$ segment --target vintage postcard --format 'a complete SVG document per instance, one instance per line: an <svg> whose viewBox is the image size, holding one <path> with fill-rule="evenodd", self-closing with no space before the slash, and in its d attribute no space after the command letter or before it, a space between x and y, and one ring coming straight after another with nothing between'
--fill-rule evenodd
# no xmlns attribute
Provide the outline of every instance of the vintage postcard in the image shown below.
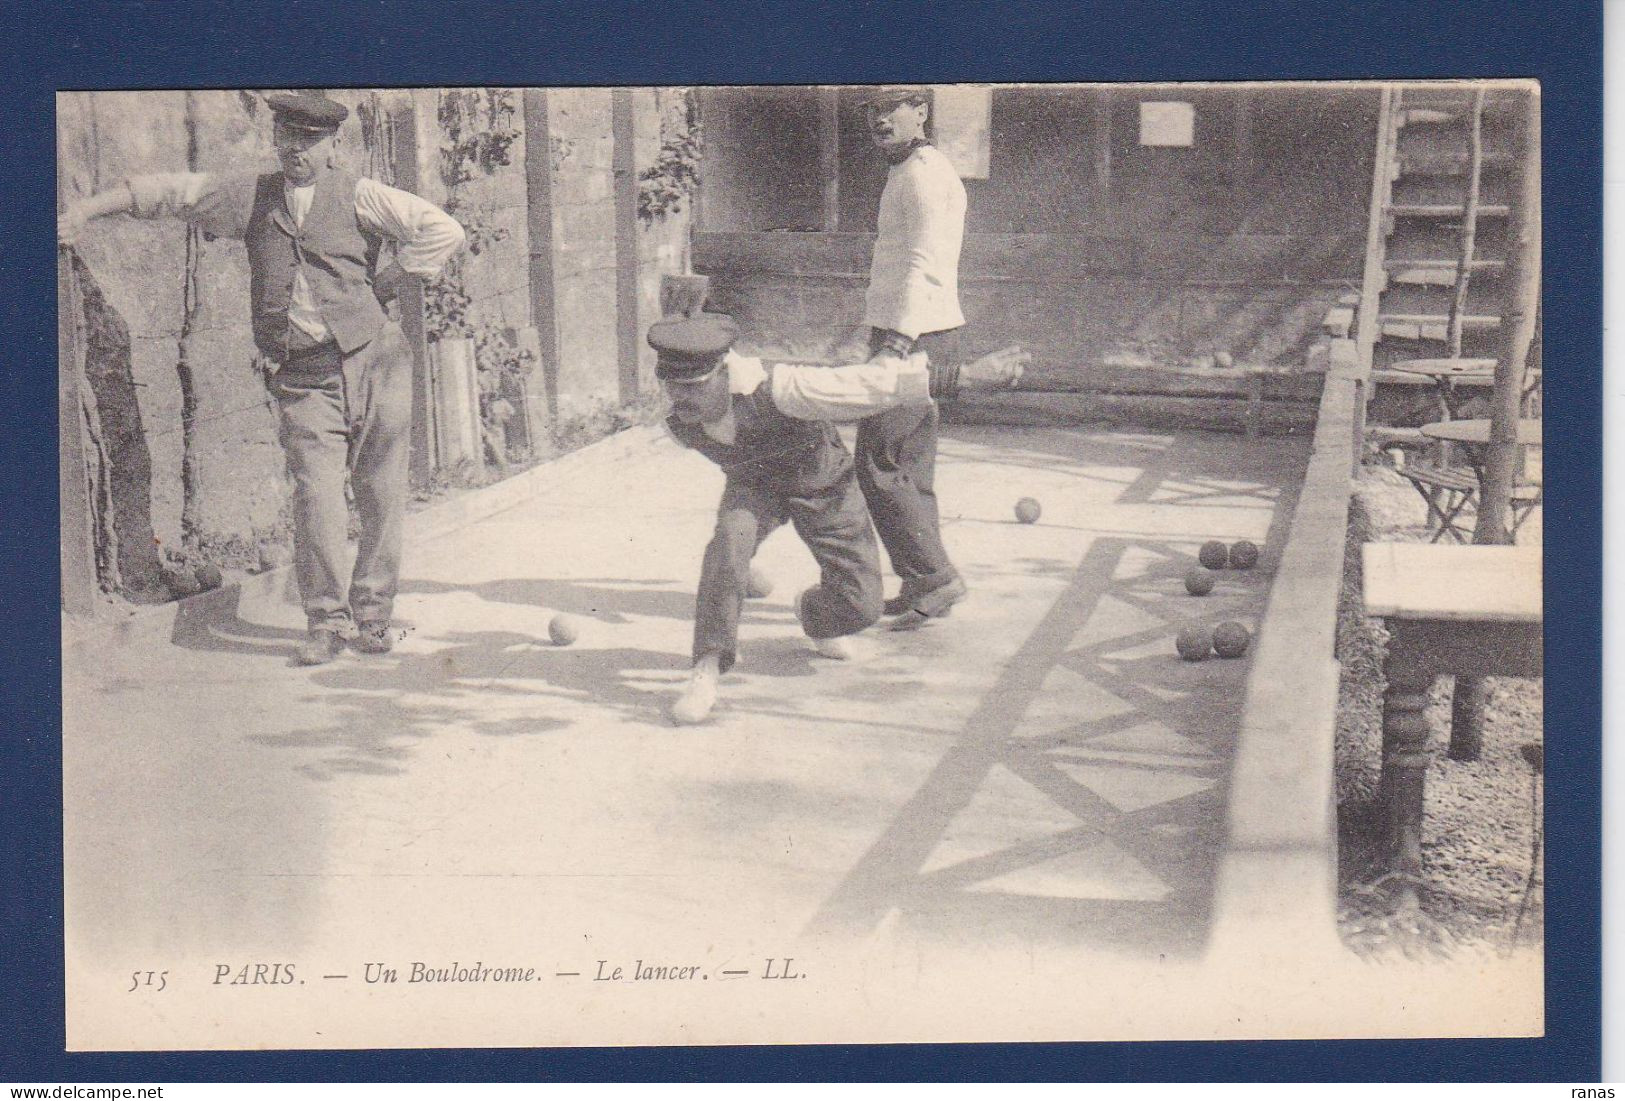
<svg viewBox="0 0 1625 1101"><path fill-rule="evenodd" d="M74 1051L1539 1036L1544 1025L1539 87L1522 81L1444 82L75 91L57 96L67 1042Z"/></svg>

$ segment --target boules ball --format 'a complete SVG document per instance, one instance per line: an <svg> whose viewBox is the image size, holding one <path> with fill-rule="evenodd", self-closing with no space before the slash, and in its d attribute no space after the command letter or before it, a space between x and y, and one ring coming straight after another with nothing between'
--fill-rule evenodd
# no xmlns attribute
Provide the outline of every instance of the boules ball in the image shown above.
<svg viewBox="0 0 1625 1101"><path fill-rule="evenodd" d="M198 565L195 569L195 575L202 590L207 591L219 588L223 582L223 575L221 570L211 562Z"/></svg>
<svg viewBox="0 0 1625 1101"><path fill-rule="evenodd" d="M1202 545L1199 551L1198 558L1201 565L1211 570L1224 569L1229 561L1229 549L1226 544L1218 540L1210 540Z"/></svg>
<svg viewBox="0 0 1625 1101"><path fill-rule="evenodd" d="M762 571L754 567L749 570L746 592L747 597L755 599L767 598L772 592L774 587L772 580Z"/></svg>
<svg viewBox="0 0 1625 1101"><path fill-rule="evenodd" d="M549 637L554 644L560 646L567 646L577 640L579 633L579 629L576 619L572 616L562 613L553 617L549 625Z"/></svg>
<svg viewBox="0 0 1625 1101"><path fill-rule="evenodd" d="M203 590L195 571L192 567L183 564L174 566L163 567L160 572L162 581L175 599L182 599L196 595Z"/></svg>
<svg viewBox="0 0 1625 1101"><path fill-rule="evenodd" d="M1239 658L1247 651L1250 641L1250 634L1244 625L1234 621L1227 621L1220 624L1214 629L1212 639L1214 649L1220 658Z"/></svg>
<svg viewBox="0 0 1625 1101"><path fill-rule="evenodd" d="M1016 503L1014 511L1018 521L1023 524L1033 524L1040 518L1042 512L1040 502L1030 497L1023 497Z"/></svg>
<svg viewBox="0 0 1625 1101"><path fill-rule="evenodd" d="M1181 629L1176 637L1176 648L1180 656L1187 661L1202 661L1208 656L1212 643L1210 633L1202 626L1192 625Z"/></svg>
<svg viewBox="0 0 1625 1101"><path fill-rule="evenodd" d="M1228 562L1232 568L1244 570L1249 569L1256 565L1259 557L1259 548L1253 543L1247 540L1240 540L1230 546L1228 553Z"/></svg>
<svg viewBox="0 0 1625 1101"><path fill-rule="evenodd" d="M1191 568L1186 574L1184 580L1185 588L1190 595L1197 596L1205 596L1212 592L1215 584L1215 577L1211 571L1200 566Z"/></svg>
<svg viewBox="0 0 1625 1101"><path fill-rule="evenodd" d="M1226 351L1219 351L1214 353L1214 363L1216 367L1228 369L1234 366L1234 360L1232 354Z"/></svg>

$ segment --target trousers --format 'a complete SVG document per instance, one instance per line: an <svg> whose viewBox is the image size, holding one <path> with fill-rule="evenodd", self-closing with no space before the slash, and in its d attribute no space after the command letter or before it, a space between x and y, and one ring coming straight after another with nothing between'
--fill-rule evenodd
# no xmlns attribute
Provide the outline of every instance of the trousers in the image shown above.
<svg viewBox="0 0 1625 1101"><path fill-rule="evenodd" d="M412 413L412 361L409 346L397 322L391 321L366 345L346 356L330 343L287 362L272 377L271 388L279 406L281 442L293 485L295 570L308 626L346 631L358 623L388 622L399 583L405 509L409 485L410 432ZM347 475L360 523L359 549L352 569L346 569L349 515L345 491Z"/></svg>
<svg viewBox="0 0 1625 1101"><path fill-rule="evenodd" d="M858 482L893 571L904 582L904 594L921 594L940 587L958 576L941 540L938 502L933 488L940 413L935 403L925 406L901 406L859 421L854 456ZM932 363L946 365L959 361L959 329L921 335L914 343L914 350L925 352ZM884 330L871 330L870 356L881 350Z"/></svg>
<svg viewBox="0 0 1625 1101"><path fill-rule="evenodd" d="M850 475L826 493L812 497L787 496L756 485L728 480L720 503L715 531L705 553L697 599L693 659L715 652L725 673L736 661L738 625L749 578L749 565L761 542L788 519L821 568L820 582L805 596L803 628L811 638L824 639L855 633L875 623L882 613L882 589L878 551L863 497Z"/></svg>

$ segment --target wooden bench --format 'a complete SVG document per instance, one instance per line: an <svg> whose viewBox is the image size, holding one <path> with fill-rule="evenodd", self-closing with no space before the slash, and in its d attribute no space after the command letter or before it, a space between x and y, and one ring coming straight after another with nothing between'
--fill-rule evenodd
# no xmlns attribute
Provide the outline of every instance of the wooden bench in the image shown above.
<svg viewBox="0 0 1625 1101"><path fill-rule="evenodd" d="M1379 800L1385 870L1405 882L1413 895L1421 874L1421 838L1425 777L1432 757L1430 731L1425 714L1432 685L1438 675L1538 677L1542 675L1542 564L1540 547L1435 545L1400 543L1368 543L1363 552L1364 597L1367 614L1383 618L1390 637L1384 668L1387 680L1383 709L1383 753ZM1476 739L1479 732L1454 729L1463 722L1459 713L1451 735L1453 757L1459 737L1464 745Z"/></svg>

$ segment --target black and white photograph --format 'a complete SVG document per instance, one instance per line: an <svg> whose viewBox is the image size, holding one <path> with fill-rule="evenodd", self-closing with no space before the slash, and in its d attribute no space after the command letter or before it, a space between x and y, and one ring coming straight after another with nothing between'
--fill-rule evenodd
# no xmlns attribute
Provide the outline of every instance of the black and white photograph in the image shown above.
<svg viewBox="0 0 1625 1101"><path fill-rule="evenodd" d="M1540 86L1505 81L190 89L57 92L64 965L69 1052L1470 1037L1538 1037L1545 1033Z"/></svg>

